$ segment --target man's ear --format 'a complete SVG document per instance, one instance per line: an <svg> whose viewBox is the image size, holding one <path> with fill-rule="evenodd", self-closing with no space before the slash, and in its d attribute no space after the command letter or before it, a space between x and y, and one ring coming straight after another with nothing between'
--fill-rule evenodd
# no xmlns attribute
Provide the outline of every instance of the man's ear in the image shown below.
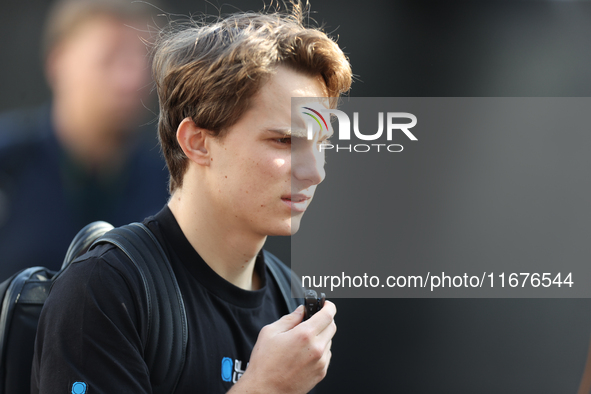
<svg viewBox="0 0 591 394"><path fill-rule="evenodd" d="M187 117L178 126L176 135L178 143L185 154L189 159L197 164L209 166L210 162L209 142L211 137L206 130L198 127L191 118Z"/></svg>

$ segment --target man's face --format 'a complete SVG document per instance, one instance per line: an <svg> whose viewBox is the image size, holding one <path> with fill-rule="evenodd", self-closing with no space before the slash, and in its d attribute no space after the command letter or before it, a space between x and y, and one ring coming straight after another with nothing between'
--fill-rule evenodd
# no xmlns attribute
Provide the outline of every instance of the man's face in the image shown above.
<svg viewBox="0 0 591 394"><path fill-rule="evenodd" d="M226 218L229 225L240 226L242 230L260 235L291 235L298 230L301 218L311 200L317 186L324 178L324 153L319 152L318 145L329 135L316 135L313 140L306 139L304 123L292 135L292 111L298 111L292 107L291 97L326 97L323 79L308 76L284 67L279 67L277 73L265 84L254 98L249 109L236 124L229 128L223 139L214 139L210 147L211 157L209 183L210 200L221 216Z"/></svg>
<svg viewBox="0 0 591 394"><path fill-rule="evenodd" d="M142 110L142 100L147 96L149 79L149 69L145 46L140 40L138 31L129 26L135 24L141 26L141 21L123 20L100 14L87 20L52 50L50 68L50 82L55 95L67 102L72 112L84 116L87 122L105 124L103 128L126 128L130 122L136 124L138 115Z"/></svg>

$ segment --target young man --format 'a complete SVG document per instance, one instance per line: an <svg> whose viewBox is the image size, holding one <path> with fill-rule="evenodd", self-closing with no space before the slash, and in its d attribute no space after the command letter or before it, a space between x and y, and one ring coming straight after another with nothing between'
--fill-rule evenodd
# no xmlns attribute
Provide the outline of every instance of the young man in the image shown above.
<svg viewBox="0 0 591 394"><path fill-rule="evenodd" d="M301 10L296 6L292 15L238 14L211 24L166 34L156 45L153 70L160 101L159 137L170 172L171 199L161 212L144 222L157 238L169 258L183 296L188 321L189 339L186 360L176 393L307 393L325 376L331 356L331 340L336 330L334 319L336 308L330 301L310 319L302 323L303 307L288 312L279 288L266 266L261 250L268 235L289 235L298 230L300 220L324 174L324 157L317 147L328 135L317 133L312 141L306 138L303 118L292 131L292 97L318 97L333 98L350 88L351 67L339 47L319 30L303 28ZM147 309L141 288L141 278L123 253L110 245L100 245L76 261L56 283L44 308L38 330L32 382L34 393L61 393L84 389L91 393L152 393L142 347L146 328L140 324ZM232 379L223 372L222 365L227 358L233 367Z"/></svg>

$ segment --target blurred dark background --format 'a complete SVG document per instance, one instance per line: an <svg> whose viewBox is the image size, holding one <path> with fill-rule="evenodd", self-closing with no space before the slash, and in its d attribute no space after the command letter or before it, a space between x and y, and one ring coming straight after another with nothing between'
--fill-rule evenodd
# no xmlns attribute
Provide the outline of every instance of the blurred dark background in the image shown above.
<svg viewBox="0 0 591 394"><path fill-rule="evenodd" d="M334 35L350 59L356 79L350 96L418 96L492 96L529 97L552 96L589 96L591 92L591 1L390 1L382 0L370 2L319 0L312 2L312 17ZM591 331L591 299L438 299L339 299L337 321L339 329L333 343L333 360L328 376L319 386L320 393L372 393L395 392L430 393L576 393L586 357ZM0 111L43 103L51 97L42 72L40 40L44 17L50 3L46 0L4 1L0 13L0 68ZM183 14L204 12L217 15L220 4L222 13L262 9L263 1L204 2L200 1L169 0L161 3L165 12ZM289 238L271 240L268 248L289 262ZM155 103L146 104L155 111Z"/></svg>

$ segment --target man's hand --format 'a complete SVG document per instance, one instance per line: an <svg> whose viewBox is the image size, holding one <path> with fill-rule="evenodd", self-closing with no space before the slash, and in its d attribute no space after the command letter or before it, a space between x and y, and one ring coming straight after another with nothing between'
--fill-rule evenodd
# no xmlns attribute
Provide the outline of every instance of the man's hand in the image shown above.
<svg viewBox="0 0 591 394"><path fill-rule="evenodd" d="M332 338L336 331L336 325L333 319L337 309L332 302L326 301L324 307L307 321L302 322L304 311L303 306L298 307L294 312L281 318L277 321L262 328L252 352L248 367L244 374L229 393L235 394L242 393L274 393L297 394L307 393L319 382L325 377L331 357L331 350Z"/></svg>

